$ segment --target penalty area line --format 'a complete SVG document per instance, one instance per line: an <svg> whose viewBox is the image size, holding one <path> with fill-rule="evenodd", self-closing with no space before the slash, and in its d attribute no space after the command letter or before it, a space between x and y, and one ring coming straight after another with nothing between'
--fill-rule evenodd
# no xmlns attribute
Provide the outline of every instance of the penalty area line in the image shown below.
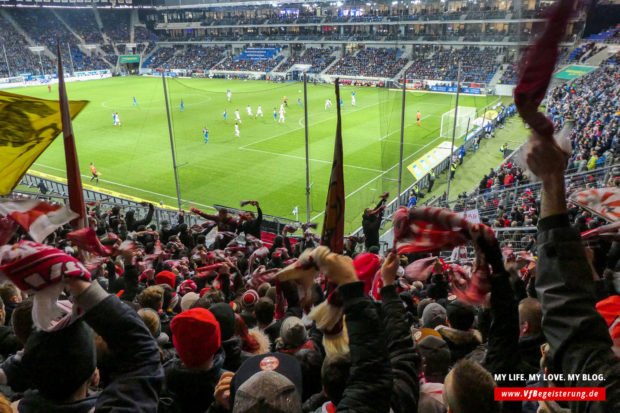
<svg viewBox="0 0 620 413"><path fill-rule="evenodd" d="M369 181L358 188L344 197L347 199L364 188L370 184L383 176L395 168L399 167L399 163L396 164ZM430 145L443 138L439 136L408 156L403 159L403 163L408 160L415 155ZM323 215L325 212L323 211L311 218L311 222Z"/></svg>

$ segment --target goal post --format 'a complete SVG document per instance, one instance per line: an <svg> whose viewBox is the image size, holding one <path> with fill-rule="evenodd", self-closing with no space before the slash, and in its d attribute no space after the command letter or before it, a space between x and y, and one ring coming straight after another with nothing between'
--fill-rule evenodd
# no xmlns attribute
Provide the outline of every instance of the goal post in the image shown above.
<svg viewBox="0 0 620 413"><path fill-rule="evenodd" d="M475 119L477 110L473 107L459 106L456 121L456 131L455 138L458 139L464 136L467 132L468 124L472 127ZM456 109L454 108L442 115L440 134L441 138L451 139L452 137L455 126L455 117Z"/></svg>

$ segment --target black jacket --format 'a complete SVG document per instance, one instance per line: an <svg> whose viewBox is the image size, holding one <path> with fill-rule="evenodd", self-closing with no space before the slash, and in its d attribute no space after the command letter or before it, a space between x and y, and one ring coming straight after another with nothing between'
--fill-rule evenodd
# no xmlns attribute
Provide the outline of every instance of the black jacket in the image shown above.
<svg viewBox="0 0 620 413"><path fill-rule="evenodd" d="M125 222L127 227L127 231L131 232L132 231L137 231L138 227L143 226L141 225L147 226L151 222L154 212L154 207L152 204L148 204L149 209L144 219L140 220L136 220L134 216L136 211L130 210L126 213L125 218Z"/></svg>
<svg viewBox="0 0 620 413"><path fill-rule="evenodd" d="M5 326L0 326L0 355L5 359L23 348L22 344L16 337L11 327Z"/></svg>
<svg viewBox="0 0 620 413"><path fill-rule="evenodd" d="M550 348L551 373L564 373L566 381L562 384L566 387L604 387L606 391L606 402L589 401L568 402L572 413L591 412L620 412L620 361L611 350L612 344L606 323L595 307L595 295L593 278L579 234L570 227L567 215L557 215L542 219L539 223L538 246L539 259L537 267L536 290L541 303L543 314L542 328ZM584 374L602 374L603 380L583 380ZM569 378L567 374L578 374L578 378Z"/></svg>
<svg viewBox="0 0 620 413"><path fill-rule="evenodd" d="M261 231L260 231L263 218L261 207L257 207L257 216L254 220L250 221L244 221L242 224L242 232L253 236L260 240L261 238Z"/></svg>
<svg viewBox="0 0 620 413"><path fill-rule="evenodd" d="M337 412L366 413L380 413L389 411L393 384L393 376L388 357L384 329L375 307L369 298L364 295L364 282L355 282L339 286L339 291L343 299L352 365L342 398L337 407Z"/></svg>
<svg viewBox="0 0 620 413"><path fill-rule="evenodd" d="M419 356L414 347L411 331L407 321L406 310L394 285L381 288L382 304L382 310L384 318L386 340L392 372L394 377L392 390L391 407L395 413L402 413L417 412L419 385L417 377L417 371L420 365Z"/></svg>
<svg viewBox="0 0 620 413"><path fill-rule="evenodd" d="M242 343L239 337L234 336L226 341L221 341L221 347L223 348L225 355L225 360L223 366L226 371L236 372L242 363L253 356L253 354L246 352L242 350Z"/></svg>
<svg viewBox="0 0 620 413"><path fill-rule="evenodd" d="M213 394L215 387L224 371L223 368L225 356L223 349L220 348L213 361L213 366L209 371L192 370L185 368L179 358L175 358L166 363L164 367L166 380L165 386L162 392L159 412L167 413L172 412L177 413L204 413L209 407L214 400Z"/></svg>

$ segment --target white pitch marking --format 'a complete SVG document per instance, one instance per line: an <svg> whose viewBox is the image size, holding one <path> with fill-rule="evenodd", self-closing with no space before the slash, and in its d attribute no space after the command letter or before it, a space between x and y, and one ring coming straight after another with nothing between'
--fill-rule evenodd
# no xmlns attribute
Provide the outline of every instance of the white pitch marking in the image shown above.
<svg viewBox="0 0 620 413"><path fill-rule="evenodd" d="M388 169L358 188L349 194L344 197L347 199L356 193L370 184L383 176L389 172L393 169L399 166L399 163L396 163L395 165ZM428 143L418 150L407 157L403 159L403 163L415 155L422 150L435 142L440 139L444 139L442 137L438 137ZM324 211L323 211L310 219L313 221L317 218L324 214Z"/></svg>
<svg viewBox="0 0 620 413"><path fill-rule="evenodd" d="M291 158L305 160L305 157L293 155L261 150L249 148L238 148L241 150L251 151L256 152L268 154L278 156L289 157ZM343 166L346 167L365 170L373 172L383 172L381 170L353 165L344 164ZM317 159L309 158L310 161L327 164L332 165L334 161L328 161Z"/></svg>
<svg viewBox="0 0 620 413"><path fill-rule="evenodd" d="M106 180L100 178L100 181L127 188L163 197L176 200L177 198L163 194L135 187ZM210 208L216 210L216 208L208 205L202 204L195 202L181 199L182 202L187 203L192 203L203 207ZM63 172L67 171L64 169L56 168L51 166L38 163L34 163L34 165L38 165L47 168ZM90 176L82 174L81 176L85 178L90 178Z"/></svg>

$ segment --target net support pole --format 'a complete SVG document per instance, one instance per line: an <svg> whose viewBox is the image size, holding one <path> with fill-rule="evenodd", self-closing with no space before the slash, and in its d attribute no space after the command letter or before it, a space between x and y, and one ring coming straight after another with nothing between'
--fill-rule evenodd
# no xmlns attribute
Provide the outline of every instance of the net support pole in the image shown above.
<svg viewBox="0 0 620 413"><path fill-rule="evenodd" d="M67 44L68 51L71 65L71 72L74 77L75 75L74 65L73 63L71 51L70 46L70 44Z"/></svg>
<svg viewBox="0 0 620 413"><path fill-rule="evenodd" d="M450 190L451 180L451 175L453 159L453 155L455 142L456 129L458 117L459 100L460 92L460 81L461 67L461 63L459 62L457 74L457 86L454 119L451 146L450 158L448 174L448 178L446 194L446 203L450 202L449 201Z"/></svg>
<svg viewBox="0 0 620 413"><path fill-rule="evenodd" d="M165 100L168 126L172 157L174 174L176 189L177 199L179 211L182 211L182 206L180 194L178 175L173 137L171 121L170 113L168 96L167 92L165 75L165 71L162 70L162 74L163 88Z"/></svg>
<svg viewBox="0 0 620 413"><path fill-rule="evenodd" d="M310 221L310 189L309 166L309 136L308 127L309 129L308 120L308 110L307 87L307 74L308 73L304 72L304 118L305 140L305 159L306 163L305 167L306 177L306 222L309 223Z"/></svg>
<svg viewBox="0 0 620 413"><path fill-rule="evenodd" d="M3 43L2 49L3 47L3 52L5 60L6 65L7 67L7 71L9 75L10 78L11 76L11 72L7 55L5 48Z"/></svg>
<svg viewBox="0 0 620 413"><path fill-rule="evenodd" d="M406 73L403 73L402 99L401 110L401 116L400 139L399 166L398 183L397 207L401 207L401 198L402 180L403 158L404 129L405 121L405 114L406 92Z"/></svg>

